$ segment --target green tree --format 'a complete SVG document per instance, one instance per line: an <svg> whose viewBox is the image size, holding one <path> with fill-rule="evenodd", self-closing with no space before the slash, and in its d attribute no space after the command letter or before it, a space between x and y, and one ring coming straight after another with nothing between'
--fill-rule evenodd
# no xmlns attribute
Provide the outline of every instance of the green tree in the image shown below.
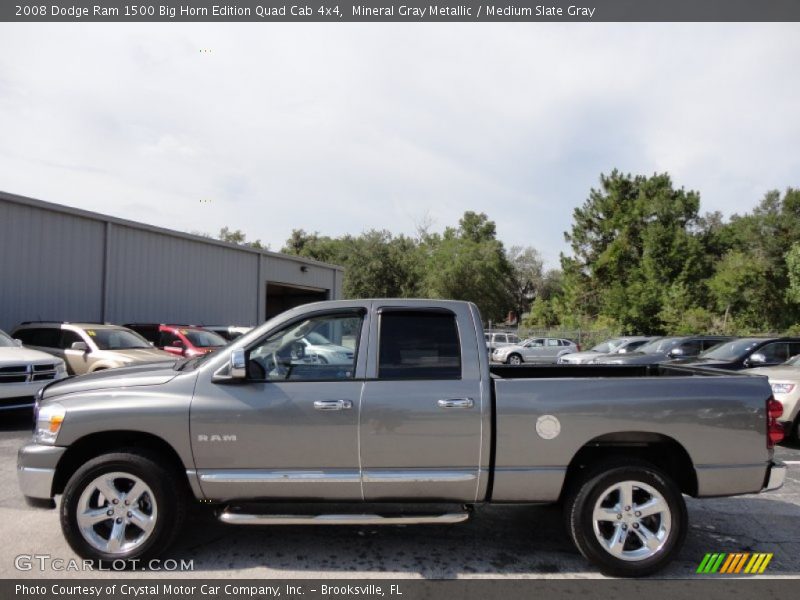
<svg viewBox="0 0 800 600"><path fill-rule="evenodd" d="M787 275L789 282L789 286L787 292L787 299L791 302L796 303L800 303L800 242L795 242L787 253L786 258Z"/></svg>
<svg viewBox="0 0 800 600"><path fill-rule="evenodd" d="M223 226L218 233L217 239L226 242L241 245L245 245L259 249L266 249L269 247L262 244L259 238L249 243L246 239L246 234L239 229L233 230L226 226Z"/></svg>
<svg viewBox="0 0 800 600"><path fill-rule="evenodd" d="M714 288L712 302L718 310L724 311L725 321L740 325L742 329L758 331L773 331L782 330L800 320L800 305L792 301L791 291L790 268L787 252L795 243L800 242L800 190L789 188L782 194L778 190L768 191L751 213L733 216L728 223L719 228L716 236L718 257L709 286Z"/></svg>
<svg viewBox="0 0 800 600"><path fill-rule="evenodd" d="M696 231L698 224L699 194L675 188L668 174L656 174L650 177L626 175L615 170L608 176L601 176L599 189L592 189L586 202L573 212L573 226L565 236L572 249L572 256L561 256L564 281L562 299L566 319L573 322L582 322L603 316L619 324L623 331L657 333L666 331L661 316L669 287L677 282L685 283L692 294L696 293L695 283L703 276L703 247Z"/></svg>
<svg viewBox="0 0 800 600"><path fill-rule="evenodd" d="M427 296L471 301L477 304L485 320L503 320L507 315L508 311L515 308L509 284L513 276L513 269L507 257L502 243L496 239L496 226L485 214L469 211L460 219L458 228L447 227L442 235L428 235L422 244L422 250L427 258L422 288Z"/></svg>

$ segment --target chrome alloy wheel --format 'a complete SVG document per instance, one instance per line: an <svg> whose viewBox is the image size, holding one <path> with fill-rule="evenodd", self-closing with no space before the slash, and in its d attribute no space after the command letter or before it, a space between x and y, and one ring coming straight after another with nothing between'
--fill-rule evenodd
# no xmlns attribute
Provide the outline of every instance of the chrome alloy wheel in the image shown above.
<svg viewBox="0 0 800 600"><path fill-rule="evenodd" d="M101 475L93 480L84 490L79 500L77 510L77 522L82 536L95 550L114 555L123 555L142 545L153 533L157 517L157 507L152 490L138 477L129 473L119 472L112 472Z"/></svg>
<svg viewBox="0 0 800 600"><path fill-rule="evenodd" d="M663 548L669 537L672 527L671 510L665 498L652 486L638 481L623 481L608 488L599 496L594 508L592 520L595 535L600 544L609 554L626 561L641 561L652 557Z"/></svg>

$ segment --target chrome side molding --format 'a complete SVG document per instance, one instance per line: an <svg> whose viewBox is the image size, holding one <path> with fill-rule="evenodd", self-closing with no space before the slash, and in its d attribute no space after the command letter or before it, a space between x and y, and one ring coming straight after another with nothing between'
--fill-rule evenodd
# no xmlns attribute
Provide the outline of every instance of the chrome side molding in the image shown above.
<svg viewBox="0 0 800 600"><path fill-rule="evenodd" d="M384 516L376 514L332 514L308 515L247 514L232 512L227 509L219 514L218 519L224 523L240 525L383 525L406 524L453 524L465 521L469 518L469 513L465 512L434 515L416 515Z"/></svg>

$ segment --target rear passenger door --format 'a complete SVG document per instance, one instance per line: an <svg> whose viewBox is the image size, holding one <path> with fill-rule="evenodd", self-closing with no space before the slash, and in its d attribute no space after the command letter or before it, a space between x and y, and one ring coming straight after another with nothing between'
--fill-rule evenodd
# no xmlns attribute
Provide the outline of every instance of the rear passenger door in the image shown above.
<svg viewBox="0 0 800 600"><path fill-rule="evenodd" d="M366 501L399 499L474 502L477 495L481 463L483 402L479 353L483 340L478 340L468 306L432 310L397 308L377 305L371 324L367 378L363 392L359 425L363 493Z"/></svg>

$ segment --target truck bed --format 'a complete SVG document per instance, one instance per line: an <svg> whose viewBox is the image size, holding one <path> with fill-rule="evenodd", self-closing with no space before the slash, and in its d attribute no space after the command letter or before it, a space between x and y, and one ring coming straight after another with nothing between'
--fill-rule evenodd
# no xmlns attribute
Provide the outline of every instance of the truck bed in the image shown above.
<svg viewBox="0 0 800 600"><path fill-rule="evenodd" d="M653 364L649 365L569 365L491 366L494 413L494 450L492 500L501 502L552 501L559 497L567 471L579 452L598 455L606 445L621 449L657 443L668 453L694 465L696 481L693 495L702 496L756 492L761 489L770 456L765 444L766 419L765 406L771 390L763 377L704 368Z"/></svg>

